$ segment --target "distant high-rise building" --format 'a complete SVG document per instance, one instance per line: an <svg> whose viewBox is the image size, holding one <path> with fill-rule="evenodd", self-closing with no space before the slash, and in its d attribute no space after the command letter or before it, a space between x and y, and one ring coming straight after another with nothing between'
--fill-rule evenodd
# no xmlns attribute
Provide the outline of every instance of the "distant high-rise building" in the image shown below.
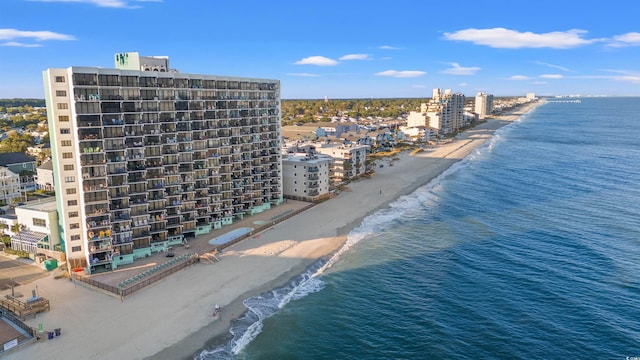
<svg viewBox="0 0 640 360"><path fill-rule="evenodd" d="M443 93L440 89L434 89L432 98L427 105L427 109L426 114L429 119L429 127L435 130L439 136L447 135L457 131L464 126L464 109L465 95L458 93L452 93L450 89L446 89Z"/></svg>
<svg viewBox="0 0 640 360"><path fill-rule="evenodd" d="M49 69L43 72L62 247L72 268L84 267L89 273L111 269L183 242L186 237L208 233L245 216L258 213L282 202L280 91L280 81L274 80L179 73L169 69L168 57L144 57L132 52L115 54L116 69L77 67Z"/></svg>
<svg viewBox="0 0 640 360"><path fill-rule="evenodd" d="M475 99L475 112L479 115L479 119L483 119L487 116L493 114L493 95L482 93L484 92L477 92Z"/></svg>

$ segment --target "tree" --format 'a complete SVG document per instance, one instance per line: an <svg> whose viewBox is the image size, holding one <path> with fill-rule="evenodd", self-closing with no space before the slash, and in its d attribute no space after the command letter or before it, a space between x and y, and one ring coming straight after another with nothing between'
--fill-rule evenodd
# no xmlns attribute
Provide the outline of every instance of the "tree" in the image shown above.
<svg viewBox="0 0 640 360"><path fill-rule="evenodd" d="M8 133L6 138L0 142L0 153L21 152L26 152L27 148L34 145L35 141L33 137L27 134L21 135L14 131Z"/></svg>
<svg viewBox="0 0 640 360"><path fill-rule="evenodd" d="M4 244L6 250L7 249L11 247L11 240L10 236L6 235L2 234L4 235L0 235L0 239L3 244Z"/></svg>
<svg viewBox="0 0 640 360"><path fill-rule="evenodd" d="M26 230L26 226L23 224L17 223L11 226L12 233L13 232L17 234L20 241L20 243L22 243L21 232L25 230ZM10 238L9 240L9 246L11 245Z"/></svg>

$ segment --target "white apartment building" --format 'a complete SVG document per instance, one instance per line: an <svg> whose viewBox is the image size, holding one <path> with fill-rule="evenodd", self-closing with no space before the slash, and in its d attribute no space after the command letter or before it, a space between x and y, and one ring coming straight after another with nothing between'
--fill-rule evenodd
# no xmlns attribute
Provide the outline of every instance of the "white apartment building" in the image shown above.
<svg viewBox="0 0 640 360"><path fill-rule="evenodd" d="M11 205L14 199L18 198L18 200L22 196L20 181L20 176L7 168L0 165L0 205Z"/></svg>
<svg viewBox="0 0 640 360"><path fill-rule="evenodd" d="M115 69L80 67L49 69L43 72L59 223L62 247L72 268L83 267L90 273L115 268L182 242L188 237L207 233L249 215L256 214L282 202L280 81L274 80L180 73L169 68L168 57L143 57L134 52L115 54Z"/></svg>
<svg viewBox="0 0 640 360"><path fill-rule="evenodd" d="M482 92L478 92L475 97L475 114L476 112L481 120L485 118L493 113L493 95L484 93Z"/></svg>
<svg viewBox="0 0 640 360"><path fill-rule="evenodd" d="M325 155L312 155L299 153L286 156L282 159L283 171L283 188L284 196L292 199L312 202L317 200L329 193L330 187L330 176L333 159Z"/></svg>
<svg viewBox="0 0 640 360"><path fill-rule="evenodd" d="M331 177L336 184L347 180L354 179L366 173L366 155L369 150L369 145L341 144L332 144L323 144L315 149L317 153L327 155L333 158L334 162L331 174Z"/></svg>
<svg viewBox="0 0 640 360"><path fill-rule="evenodd" d="M430 127L429 119L427 115L428 108L426 103L422 103L419 111L411 111L407 117L407 127L411 128L420 127Z"/></svg>
<svg viewBox="0 0 640 360"><path fill-rule="evenodd" d="M37 188L45 190L50 191L54 189L53 169L53 165L51 161L48 161L36 168L36 175L35 180Z"/></svg>

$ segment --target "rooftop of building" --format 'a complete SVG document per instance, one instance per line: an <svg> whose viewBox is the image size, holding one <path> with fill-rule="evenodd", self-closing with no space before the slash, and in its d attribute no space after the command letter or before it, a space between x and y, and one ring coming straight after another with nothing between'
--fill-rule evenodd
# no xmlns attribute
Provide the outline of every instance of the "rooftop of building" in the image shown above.
<svg viewBox="0 0 640 360"><path fill-rule="evenodd" d="M39 166L38 169L47 170L53 170L53 168L52 161L47 161Z"/></svg>
<svg viewBox="0 0 640 360"><path fill-rule="evenodd" d="M55 197L46 197L48 198L43 198L25 203L25 204L20 206L20 208L29 210L33 210L46 212L55 211L57 210L56 205L56 201Z"/></svg>
<svg viewBox="0 0 640 360"><path fill-rule="evenodd" d="M295 154L290 154L282 159L283 162L294 162L317 163L321 163L333 160L330 156L319 154L309 156L308 154L298 153L293 153Z"/></svg>
<svg viewBox="0 0 640 360"><path fill-rule="evenodd" d="M24 153L20 152L14 152L10 153L0 153L0 166L6 166L16 164L34 162L35 158L29 156Z"/></svg>

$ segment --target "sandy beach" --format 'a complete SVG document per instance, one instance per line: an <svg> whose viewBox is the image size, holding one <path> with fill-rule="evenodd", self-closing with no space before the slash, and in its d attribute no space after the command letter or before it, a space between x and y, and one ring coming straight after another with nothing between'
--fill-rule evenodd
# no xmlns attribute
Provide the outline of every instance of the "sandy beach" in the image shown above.
<svg viewBox="0 0 640 360"><path fill-rule="evenodd" d="M395 160L390 159L378 160L385 167L377 167L373 177L349 183L347 191L341 191L339 195L268 229L259 235L236 244L219 255L221 261L211 264L196 264L134 294L122 302L119 298L80 286L68 280L56 280L50 275L15 290L26 294L36 287L40 295L50 300L52 309L26 322L35 328L40 324L49 329L62 328L62 335L52 340L38 342L7 355L5 359L174 359L189 358L215 336L227 334L231 320L241 315L245 310L242 300L283 285L320 259L330 256L342 247L349 232L367 216L386 206L400 196L408 194L427 183L491 138L495 130L513 121L540 103L530 103L511 113L491 119L458 135L453 142L424 150L414 155L403 153ZM220 304L224 309L220 317L211 316L215 304Z"/></svg>

